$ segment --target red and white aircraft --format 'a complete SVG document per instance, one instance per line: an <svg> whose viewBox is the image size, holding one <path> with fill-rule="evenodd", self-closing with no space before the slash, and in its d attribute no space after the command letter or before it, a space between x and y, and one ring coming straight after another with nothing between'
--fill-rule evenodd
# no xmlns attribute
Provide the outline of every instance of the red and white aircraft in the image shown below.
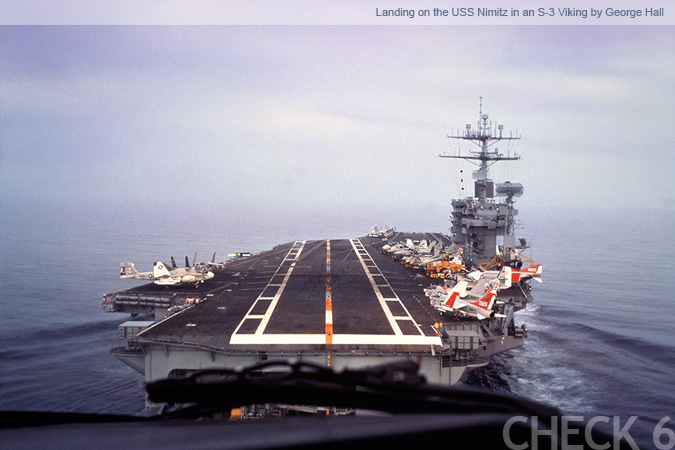
<svg viewBox="0 0 675 450"><path fill-rule="evenodd" d="M542 270L542 264L536 264L519 271L517 270L511 270L511 282L516 283L520 281L528 278L532 278L539 282L542 282L541 278Z"/></svg>
<svg viewBox="0 0 675 450"><path fill-rule="evenodd" d="M503 267L500 271L481 271L477 270L468 274L467 277L474 281L478 282L480 280L485 279L489 280L496 279L500 282L500 289L508 289L514 284L529 278L535 279L536 281L541 282L542 266L541 264L535 264L519 271L508 266Z"/></svg>
<svg viewBox="0 0 675 450"><path fill-rule="evenodd" d="M437 286L425 289L425 293L430 299L432 305L441 312L451 312L480 319L495 317L506 317L492 310L496 302L497 290L509 289L512 285L528 278L534 278L541 283L542 264L537 264L521 270L515 270L507 266L500 271L476 271L468 274L467 279L461 280L452 288ZM466 290L471 283L471 290Z"/></svg>
<svg viewBox="0 0 675 450"><path fill-rule="evenodd" d="M507 317L493 310L496 300L499 283L495 280L483 283L479 283L467 292L468 281L462 280L457 283L453 288L437 287L425 290L426 295L430 297L431 303L435 308L443 313L448 312L456 313L465 316L478 318L480 320L495 317Z"/></svg>

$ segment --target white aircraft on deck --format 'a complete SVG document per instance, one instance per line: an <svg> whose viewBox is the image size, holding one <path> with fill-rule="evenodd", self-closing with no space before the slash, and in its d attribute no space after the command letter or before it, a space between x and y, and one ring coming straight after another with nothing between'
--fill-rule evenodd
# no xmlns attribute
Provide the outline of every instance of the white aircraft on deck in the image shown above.
<svg viewBox="0 0 675 450"><path fill-rule="evenodd" d="M496 299L499 286L499 282L495 279L481 283L477 283L471 290L467 292L468 281L464 280L460 281L452 288L447 288L439 286L425 290L425 294L430 297L431 303L434 307L442 313L449 312L459 314L465 316L477 318L481 320L494 317L507 317L502 314L498 314L493 309Z"/></svg>
<svg viewBox="0 0 675 450"><path fill-rule="evenodd" d="M395 231L395 228L390 228L392 227L385 226L385 228L380 228L379 226L375 225L371 228L369 235L367 236L372 237L378 237L387 238L393 235Z"/></svg>
<svg viewBox="0 0 675 450"><path fill-rule="evenodd" d="M198 264L202 266L209 268L213 267L220 268L224 267L225 265L225 260L221 263L216 263L215 260L216 256L216 252L214 252L211 261L205 261Z"/></svg>
<svg viewBox="0 0 675 450"><path fill-rule="evenodd" d="M172 257L173 267L169 269L166 264L160 261L155 262L153 266L153 272L138 272L133 263L123 261L120 265L121 270L120 277L125 278L148 280L152 280L156 285L173 286L188 283L192 283L198 286L202 283L213 278L214 274L205 267L194 266L183 268L179 268L175 266L175 262ZM186 263L188 262L186 256Z"/></svg>

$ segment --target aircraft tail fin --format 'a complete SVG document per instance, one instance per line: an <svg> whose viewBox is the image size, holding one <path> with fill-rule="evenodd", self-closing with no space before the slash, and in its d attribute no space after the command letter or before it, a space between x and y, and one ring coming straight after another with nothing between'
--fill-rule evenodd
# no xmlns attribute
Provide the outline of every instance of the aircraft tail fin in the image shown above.
<svg viewBox="0 0 675 450"><path fill-rule="evenodd" d="M185 268L189 268L190 266L188 255L185 255Z"/></svg>
<svg viewBox="0 0 675 450"><path fill-rule="evenodd" d="M477 307L485 310L490 311L494 305L495 301L497 297L497 292L499 285L495 283L495 286L490 289L480 300L470 303Z"/></svg>
<svg viewBox="0 0 675 450"><path fill-rule="evenodd" d="M213 263L215 263L216 253L216 251L214 251L211 261Z"/></svg>
<svg viewBox="0 0 675 450"><path fill-rule="evenodd" d="M452 308L454 307L456 301L462 297L466 295L466 289L468 284L467 281L459 281L452 289L448 298L445 302L445 306Z"/></svg>
<svg viewBox="0 0 675 450"><path fill-rule="evenodd" d="M154 263L153 270L153 274L155 278L158 278L171 275L169 271L164 263L160 261Z"/></svg>
<svg viewBox="0 0 675 450"><path fill-rule="evenodd" d="M120 264L120 277L125 278L123 277L128 277L136 275L140 272L136 269L134 263L128 262L123 262L121 263Z"/></svg>
<svg viewBox="0 0 675 450"><path fill-rule="evenodd" d="M171 259L172 265L173 268L177 268L177 265L173 255L171 255Z"/></svg>

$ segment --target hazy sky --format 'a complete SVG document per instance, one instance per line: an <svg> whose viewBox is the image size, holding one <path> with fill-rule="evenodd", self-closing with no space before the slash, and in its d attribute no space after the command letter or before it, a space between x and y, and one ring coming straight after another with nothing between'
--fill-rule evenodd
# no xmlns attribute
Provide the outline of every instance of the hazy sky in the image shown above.
<svg viewBox="0 0 675 450"><path fill-rule="evenodd" d="M446 218L450 199L459 195L461 168L469 191L471 164L439 159L438 154L455 149L446 135L478 120L479 97L483 96L483 111L523 138L516 145L498 144L500 150L521 153L521 161L494 165L493 179L520 182L526 187L520 208L561 204L565 206L674 208L675 142L675 27L382 26L107 26L0 27L0 193L3 201L63 201L118 205L162 205L264 209L272 204L293 211L309 211L328 205L343 208L438 206Z"/></svg>

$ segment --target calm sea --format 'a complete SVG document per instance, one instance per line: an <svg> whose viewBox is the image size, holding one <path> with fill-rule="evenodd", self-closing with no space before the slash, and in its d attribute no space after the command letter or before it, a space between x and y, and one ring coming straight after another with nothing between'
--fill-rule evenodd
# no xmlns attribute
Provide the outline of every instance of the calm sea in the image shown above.
<svg viewBox="0 0 675 450"><path fill-rule="evenodd" d="M129 316L104 313L100 308L102 294L130 287L135 282L118 279L119 261L132 260L140 270L148 270L154 260L198 252L198 260L210 259L215 250L219 259L234 251L258 252L291 240L364 236L373 224L397 226L400 231L447 232L447 214L432 210L417 211L406 217L394 211L376 214L363 211L350 215L308 214L296 216L252 213L248 216L171 210L139 210L2 204L0 227L0 409L135 414L145 406L141 376L108 354L111 348L125 344L117 339L117 326ZM663 417L671 415L670 429L675 425L675 391L672 387L675 371L675 317L671 283L675 274L673 235L674 211L613 212L579 211L552 214L544 210L521 212L524 228L517 233L527 238L532 248L525 253L544 265L543 284L534 283L534 302L517 315L517 323L525 323L531 332L523 347L493 358L490 365L467 376L463 383L521 395L556 406L566 414L589 418L600 415L620 418L622 426L633 416L638 416L629 433L645 448L653 446L652 431ZM381 220L399 215L400 221Z"/></svg>

